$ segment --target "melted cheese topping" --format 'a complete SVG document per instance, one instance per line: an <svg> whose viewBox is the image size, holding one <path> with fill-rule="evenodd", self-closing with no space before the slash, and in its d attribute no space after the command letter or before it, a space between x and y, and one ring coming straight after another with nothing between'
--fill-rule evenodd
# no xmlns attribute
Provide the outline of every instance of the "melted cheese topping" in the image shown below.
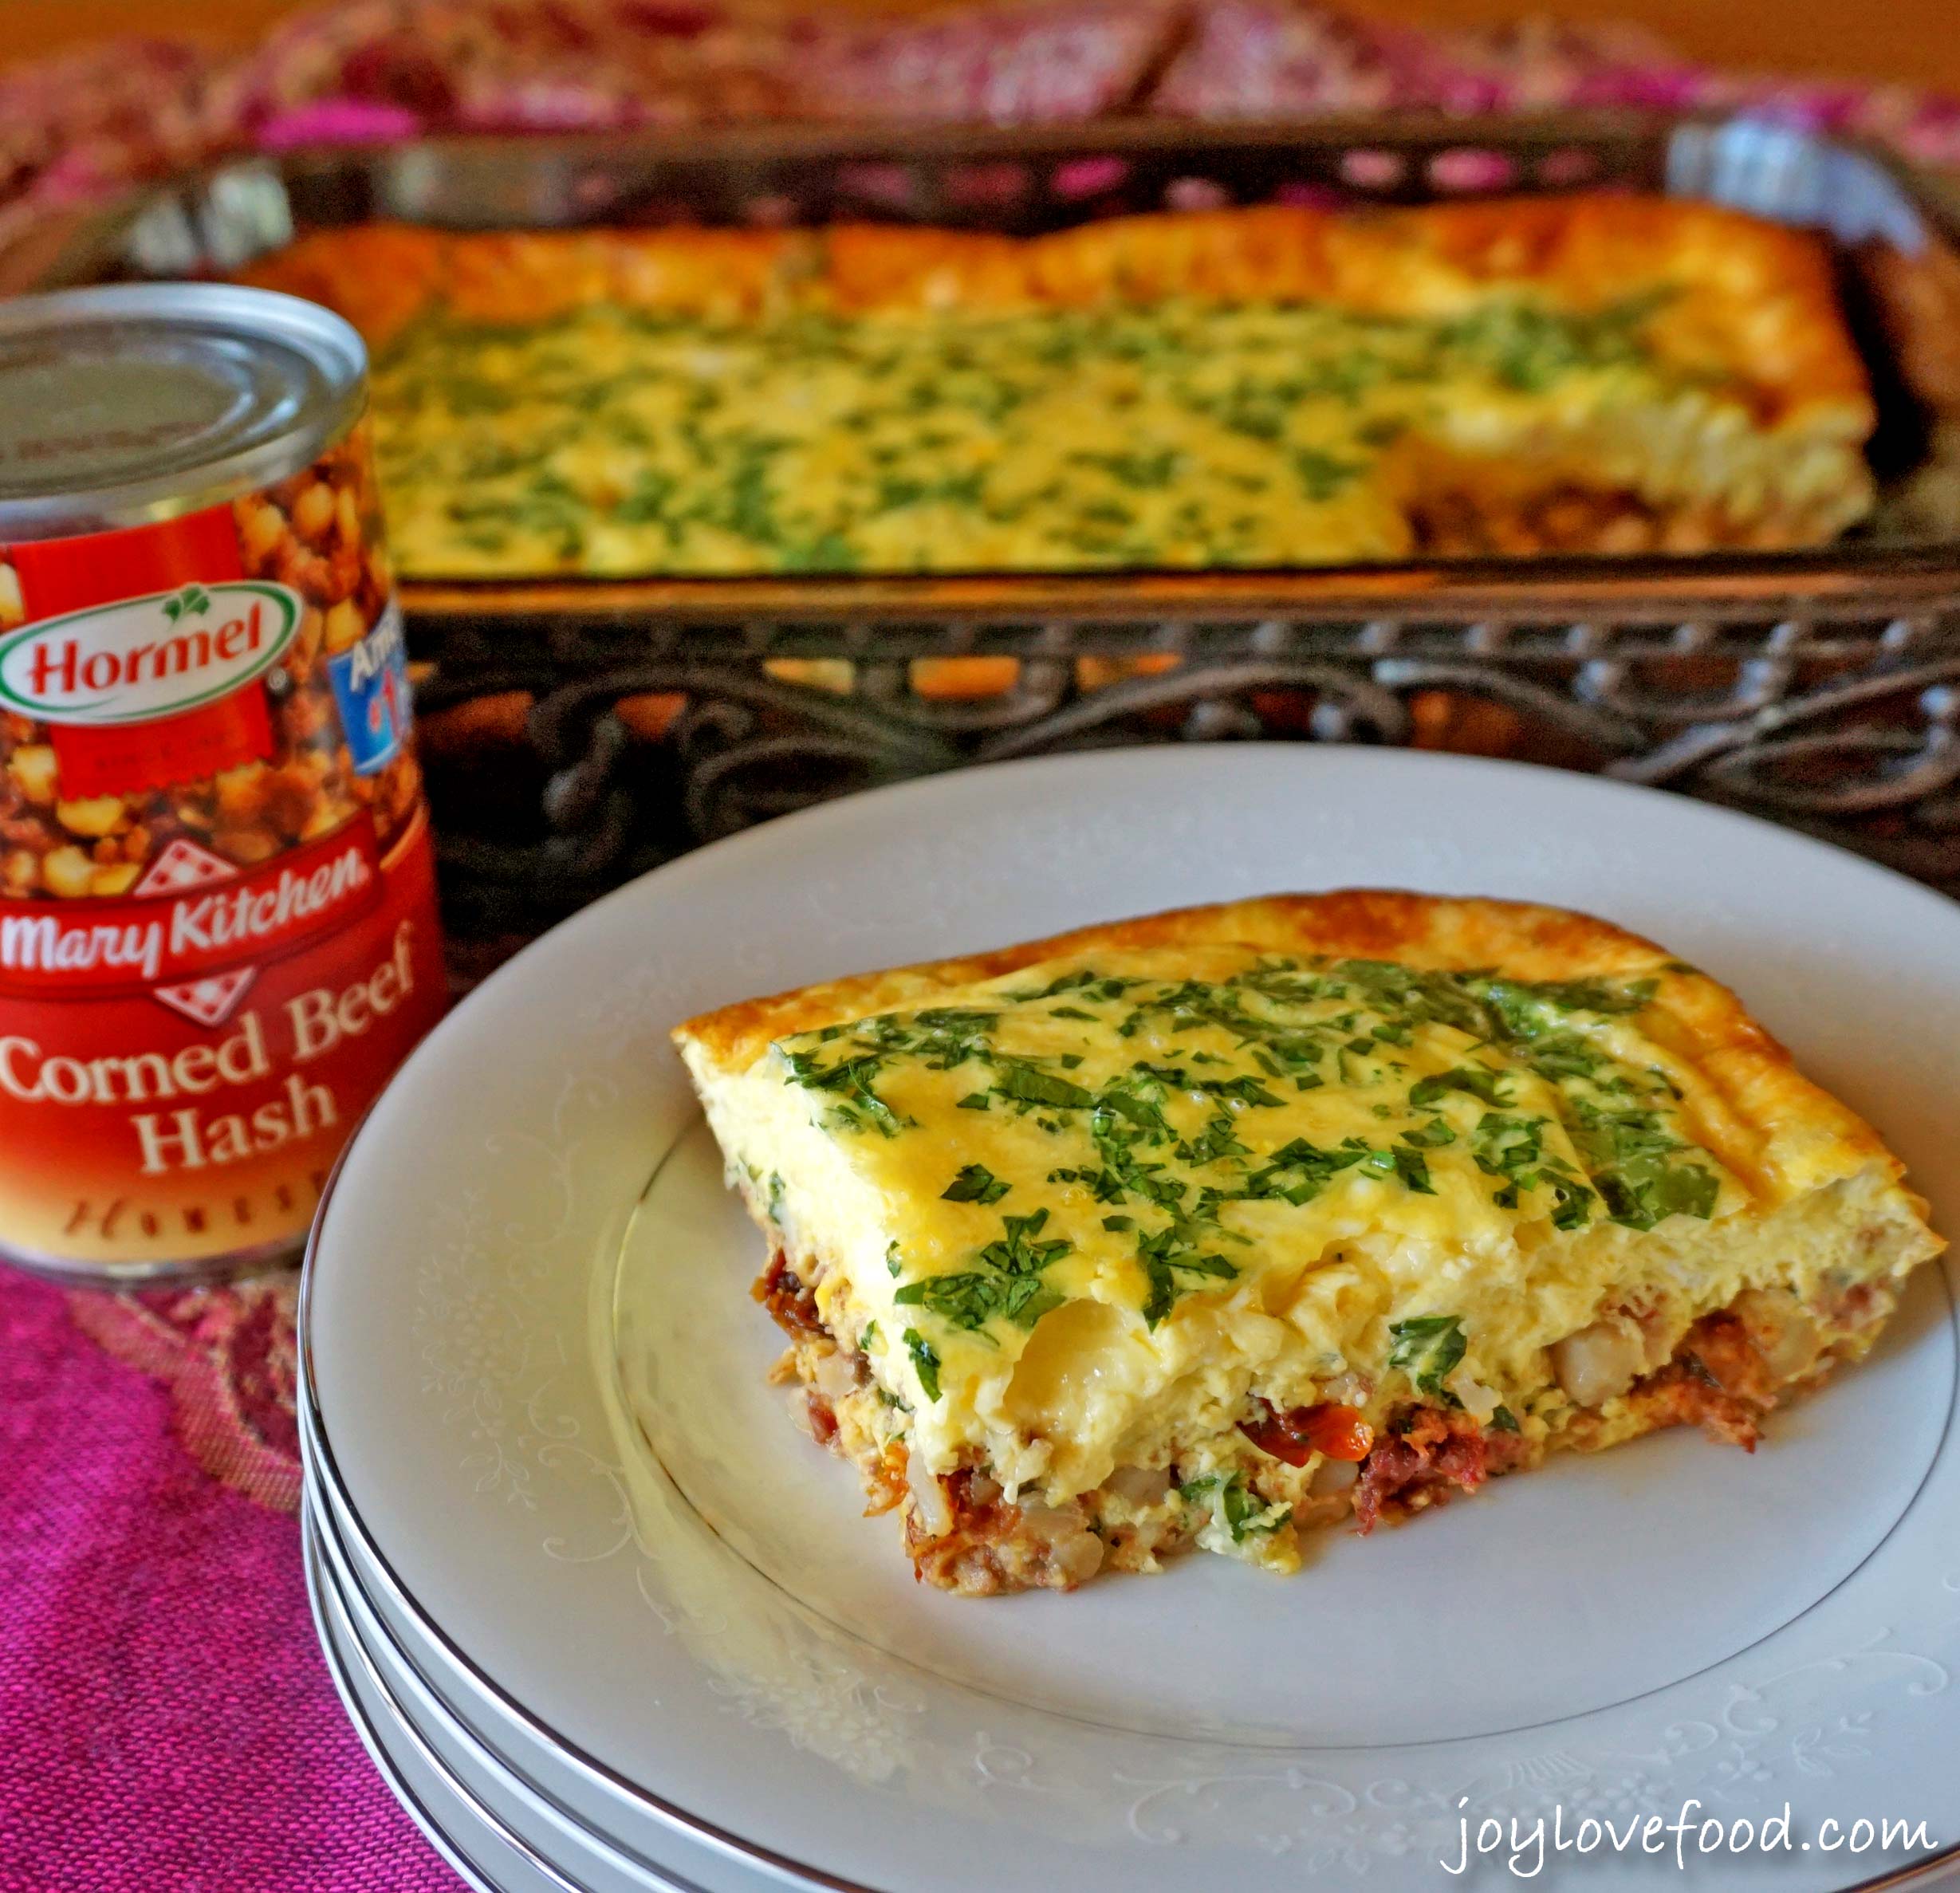
<svg viewBox="0 0 1960 1893"><path fill-rule="evenodd" d="M1855 1246L1861 1207L1887 1187L1882 1169L1815 1187L1777 1163L1710 1076L1673 1049L1649 978L1529 982L1372 961L1289 959L1245 947L1105 949L942 993L934 1003L779 1039L742 1072L719 1072L687 1046L714 1127L758 1213L775 1226L832 1333L865 1353L914 1450L935 1472L975 1462L1056 1499L1098 1486L1117 1466L1229 1463L1249 1392L1281 1409L1344 1399L1379 1423L1403 1401L1464 1405L1481 1419L1556 1428L1564 1410L1548 1350L1612 1309L1635 1311L1663 1360L1693 1320L1756 1285L1789 1288L1806 1301L1896 1258Z"/></svg>
<svg viewBox="0 0 1960 1893"><path fill-rule="evenodd" d="M1431 491L1501 505L1505 490L1631 493L1654 505L1716 507L1738 519L1855 514L1865 485L1855 440L1760 425L1751 392L1718 368L1659 356L1643 339L1666 291L1581 311L1533 293L1500 293L1447 313L1389 316L1309 302L1232 305L1186 298L1079 308L836 310L796 306L742 317L591 303L533 323L474 323L439 309L416 318L377 360L373 382L379 452L399 563L415 577L1291 565L1403 557L1418 548L1414 508Z"/></svg>

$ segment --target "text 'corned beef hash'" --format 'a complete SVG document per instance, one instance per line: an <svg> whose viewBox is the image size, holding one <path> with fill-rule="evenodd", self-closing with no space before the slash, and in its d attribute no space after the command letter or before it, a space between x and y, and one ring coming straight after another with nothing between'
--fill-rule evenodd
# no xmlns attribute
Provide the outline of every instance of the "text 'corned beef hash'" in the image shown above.
<svg viewBox="0 0 1960 1893"><path fill-rule="evenodd" d="M926 1580L964 1594L1076 1586L1101 1570L1147 1570L1191 1545L1285 1571L1300 1563L1299 1531L1352 1514L1363 1533L1568 1447L1595 1449L1685 1420L1749 1447L1765 1414L1870 1348L1911 1269L1942 1249L1895 1159L1862 1120L1805 1078L1724 986L1611 924L1551 908L1387 891L1265 898L1112 924L992 953L825 983L695 1018L674 1034L769 1257L756 1293L785 1329L811 1431L859 1467L873 1510L899 1512L906 1549Z"/></svg>

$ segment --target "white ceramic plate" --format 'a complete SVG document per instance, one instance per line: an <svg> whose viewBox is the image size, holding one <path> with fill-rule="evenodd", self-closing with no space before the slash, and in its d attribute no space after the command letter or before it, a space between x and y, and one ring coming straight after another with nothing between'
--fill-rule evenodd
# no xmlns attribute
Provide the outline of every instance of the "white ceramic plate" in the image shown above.
<svg viewBox="0 0 1960 1893"><path fill-rule="evenodd" d="M1960 1737L1960 1449L1950 1437L1957 1348L1946 1279L1928 1269L1874 1360L1782 1420L1753 1459L1679 1435L1547 1470L1366 1543L1333 1535L1290 1583L1202 1557L1076 1594L967 1603L912 1584L888 1521L861 1519L852 1475L797 1437L762 1377L775 1341L745 1292L758 1259L664 1036L675 1018L738 996L1162 907L1281 889L1372 884L1537 898L1605 914L1732 982L1816 1076L1872 1116L1907 1159L1946 1228L1960 1230L1960 909L1909 882L1787 832L1683 800L1553 772L1414 754L1305 747L1149 749L976 770L830 805L692 855L589 909L486 983L416 1054L355 1141L317 1231L303 1319L317 1457L404 1619L493 1713L597 1795L596 1820L631 1842L671 1833L826 1884L962 1893L1064 1883L1083 1893L1206 1888L1254 1875L1410 1889L1449 1884L1462 1819L1674 1816L1690 1797L1724 1821L1791 1812L1795 1851L1770 1863L1719 1861L1712 1883L1824 1892L1929 1866L1929 1850L1802 1850L1826 1819L1923 1821L1937 1849L1960 1843L1960 1800L1947 1762ZM1588 1886L1651 1886L1655 1862L1596 1851L1583 1862Z"/></svg>
<svg viewBox="0 0 1960 1893"><path fill-rule="evenodd" d="M333 1529L310 1504L302 1517L305 1564L316 1627L343 1703L382 1775L439 1851L474 1887L498 1893L750 1893L763 1883L750 1869L725 1863L722 1877L704 1883L653 1862L627 1862L612 1846L549 1804L496 1761L433 1696L367 1608L333 1549Z"/></svg>
<svg viewBox="0 0 1960 1893"><path fill-rule="evenodd" d="M406 1778L423 1784L422 1794L407 1797L419 1820L439 1813L443 1835L464 1855L476 1860L516 1855L514 1884L500 1883L502 1893L530 1893L541 1865L571 1879L580 1893L763 1893L781 1883L777 1876L671 1830L655 1828L651 1848L637 1851L614 1835L605 1797L564 1789L565 1761L550 1757L542 1769L502 1717L472 1706L468 1690L443 1663L433 1663L401 1635L348 1549L350 1534L317 1483L303 1507L307 1565L317 1625L344 1698L372 1748L387 1751L382 1769L400 1794Z"/></svg>
<svg viewBox="0 0 1960 1893"><path fill-rule="evenodd" d="M317 1633L340 1699L378 1771L431 1846L474 1893L584 1893L565 1883L549 1866L503 1838L456 1793L427 1750L400 1726L378 1678L350 1632L332 1581L321 1566L310 1523L302 1519L305 1580Z"/></svg>

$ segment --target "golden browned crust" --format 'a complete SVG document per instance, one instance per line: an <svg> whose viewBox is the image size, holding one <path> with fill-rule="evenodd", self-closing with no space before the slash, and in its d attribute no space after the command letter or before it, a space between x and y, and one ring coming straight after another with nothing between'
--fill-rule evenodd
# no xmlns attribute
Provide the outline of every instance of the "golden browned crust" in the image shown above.
<svg viewBox="0 0 1960 1893"><path fill-rule="evenodd" d="M1657 991L1639 1020L1643 1033L1690 1068L1699 1080L1691 1100L1699 1135L1734 1172L1766 1196L1784 1197L1879 1167L1891 1182L1903 1175L1903 1166L1862 1119L1797 1071L1786 1049L1754 1021L1726 986L1675 961L1663 947L1606 921L1557 908L1490 899L1435 896L1392 890L1348 889L1320 894L1277 895L1096 925L996 950L828 982L728 1006L678 1025L672 1036L712 1067L744 1069L775 1039L832 1024L934 1002L934 995L1051 960L1121 950L1235 944L1285 955L1379 958L1437 970L1490 970L1524 981L1653 978Z"/></svg>
<svg viewBox="0 0 1960 1893"><path fill-rule="evenodd" d="M381 222L313 232L241 271L239 280L254 286L294 295L330 308L352 324L372 348L379 348L443 293L451 240L439 233L407 226Z"/></svg>
<svg viewBox="0 0 1960 1893"><path fill-rule="evenodd" d="M608 301L637 309L734 317L756 313L783 299L814 271L821 251L808 233L707 230L486 233L451 233L418 226L379 223L313 233L254 266L241 280L319 301L343 315L378 349L417 315L439 305L465 321L533 324L590 304Z"/></svg>
<svg viewBox="0 0 1960 1893"><path fill-rule="evenodd" d="M1499 966L1520 979L1571 978L1584 973L1644 974L1669 960L1664 950L1608 922L1560 909L1489 899L1455 899L1392 890L1346 889L1315 894L1278 894L1100 923L989 951L824 982L726 1007L683 1023L675 1034L696 1041L721 1064L743 1067L775 1038L908 1004L927 1002L935 990L989 979L1051 959L1097 950L1242 943L1283 953L1390 959L1439 970Z"/></svg>
<svg viewBox="0 0 1960 1893"><path fill-rule="evenodd" d="M870 226L844 226L829 234L828 277L839 304L853 309L1090 305L1190 294L1224 301L1314 301L1371 314L1447 313L1494 285L1534 287L1577 308L1600 307L1651 288L1671 292L1648 333L1661 355L1716 370L1759 392L1765 419L1815 401L1870 405L1867 376L1840 317L1827 254L1814 236L1714 207L1654 198L1584 194L1345 213L1284 206L1108 220L1029 240Z"/></svg>
<svg viewBox="0 0 1960 1893"><path fill-rule="evenodd" d="M1657 353L1747 389L1761 419L1771 423L1822 407L1859 438L1872 423L1867 376L1839 313L1827 253L1812 235L1703 203L1602 193L1463 202L1406 209L1333 211L1283 205L1108 219L1029 239L891 226L838 225L821 233L675 230L455 234L387 224L313 234L254 268L246 278L335 306L378 346L431 302L475 320L527 322L602 300L638 308L742 314L796 295L853 312L1084 306L1188 295L1227 301L1315 301L1372 313L1448 315L1498 285L1542 290L1569 307L1599 307L1650 289L1667 292L1646 330Z"/></svg>

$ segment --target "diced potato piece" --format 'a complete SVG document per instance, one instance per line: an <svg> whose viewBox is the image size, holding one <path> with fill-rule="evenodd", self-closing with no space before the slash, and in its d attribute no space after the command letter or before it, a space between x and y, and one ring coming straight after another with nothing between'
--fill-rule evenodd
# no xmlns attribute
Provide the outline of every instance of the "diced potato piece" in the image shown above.
<svg viewBox="0 0 1960 1893"><path fill-rule="evenodd" d="M50 744L29 744L17 749L8 760L7 769L22 797L30 803L45 807L56 800L58 770L55 751Z"/></svg>
<svg viewBox="0 0 1960 1893"><path fill-rule="evenodd" d="M80 847L68 845L52 850L41 860L42 879L49 891L60 898L78 898L92 892L96 864Z"/></svg>
<svg viewBox="0 0 1960 1893"><path fill-rule="evenodd" d="M325 482L314 480L301 491L292 506L291 521L294 531L309 544L319 545L332 525L336 514L333 491Z"/></svg>
<svg viewBox="0 0 1960 1893"><path fill-rule="evenodd" d="M98 839L116 832L128 821L126 806L120 796L108 795L58 801L56 809L57 821L71 834Z"/></svg>
<svg viewBox="0 0 1960 1893"><path fill-rule="evenodd" d="M240 865L252 865L271 857L279 850L279 839L261 828L219 828L213 832L212 844L221 852Z"/></svg>
<svg viewBox="0 0 1960 1893"><path fill-rule="evenodd" d="M276 506L261 498L239 501L237 513L242 548L249 559L260 561L270 557L281 544L287 529L285 518Z"/></svg>
<svg viewBox="0 0 1960 1893"><path fill-rule="evenodd" d="M112 896L127 893L132 887L140 872L140 867L135 863L121 862L96 867L92 877L91 891L97 896Z"/></svg>
<svg viewBox="0 0 1960 1893"><path fill-rule="evenodd" d="M1623 1317L1609 1316L1559 1340L1550 1350L1554 1372L1561 1387L1578 1407L1596 1407L1625 1393L1643 1369L1644 1357L1642 1337L1635 1324Z"/></svg>
<svg viewBox="0 0 1960 1893"><path fill-rule="evenodd" d="M216 805L221 814L232 822L249 822L257 818L264 807L267 792L267 769L265 763L254 760L219 772L213 779Z"/></svg>
<svg viewBox="0 0 1960 1893"><path fill-rule="evenodd" d="M325 647L329 654L344 651L358 643L367 628L359 606L351 597L332 606L325 615Z"/></svg>

